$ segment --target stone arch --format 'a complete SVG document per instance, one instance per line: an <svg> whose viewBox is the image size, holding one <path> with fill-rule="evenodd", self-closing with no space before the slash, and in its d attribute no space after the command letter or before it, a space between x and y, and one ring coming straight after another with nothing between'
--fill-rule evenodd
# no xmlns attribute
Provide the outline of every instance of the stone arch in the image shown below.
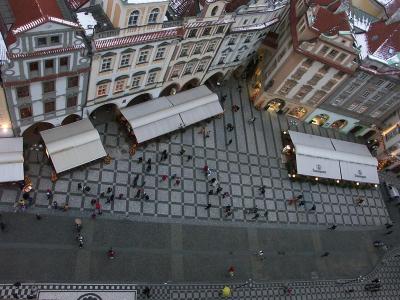
<svg viewBox="0 0 400 300"><path fill-rule="evenodd" d="M173 83L163 89L160 94L159 96L161 97L164 96L168 96L176 94L179 90L180 88L179 84L175 83Z"/></svg>
<svg viewBox="0 0 400 300"><path fill-rule="evenodd" d="M361 136L367 140L369 139L377 133L375 130L372 129L370 130L363 135Z"/></svg>
<svg viewBox="0 0 400 300"><path fill-rule="evenodd" d="M94 109L90 114L90 117L93 121L94 125L105 123L111 121L115 121L120 114L120 111L118 106L114 103L107 103Z"/></svg>
<svg viewBox="0 0 400 300"><path fill-rule="evenodd" d="M314 116L310 122L308 123L320 126L324 125L329 119L330 118L329 115L325 114L321 114Z"/></svg>
<svg viewBox="0 0 400 300"><path fill-rule="evenodd" d="M285 107L286 103L284 100L277 98L276 98L267 102L266 107L265 105L265 110L268 110L278 112L280 111Z"/></svg>
<svg viewBox="0 0 400 300"><path fill-rule="evenodd" d="M331 128L336 129L341 129L345 127L346 125L347 127L348 122L347 120L341 119L339 120L337 120L330 125Z"/></svg>
<svg viewBox="0 0 400 300"><path fill-rule="evenodd" d="M349 132L349 133L354 135L363 128L362 126L358 125L354 126Z"/></svg>
<svg viewBox="0 0 400 300"><path fill-rule="evenodd" d="M81 120L81 117L78 115L76 114L72 114L65 117L61 123L61 125L65 125Z"/></svg>
<svg viewBox="0 0 400 300"><path fill-rule="evenodd" d="M146 102L146 101L151 100L152 100L152 95L148 93L144 93L144 94L139 95L135 97L131 100L128 103L126 107L132 106L135 105Z"/></svg>
<svg viewBox="0 0 400 300"><path fill-rule="evenodd" d="M24 139L24 143L31 145L39 143L41 140L40 132L46 130L50 129L55 127L55 125L51 123L47 122L37 122L32 125L26 129L22 132L21 131L21 135Z"/></svg>
<svg viewBox="0 0 400 300"><path fill-rule="evenodd" d="M216 86L220 86L224 78L224 74L221 72L217 72L209 77L208 79L204 81L204 84L211 89Z"/></svg>
<svg viewBox="0 0 400 300"><path fill-rule="evenodd" d="M200 82L200 80L196 78L194 78L192 79L187 82L182 86L181 91L185 91L196 87L199 86Z"/></svg>

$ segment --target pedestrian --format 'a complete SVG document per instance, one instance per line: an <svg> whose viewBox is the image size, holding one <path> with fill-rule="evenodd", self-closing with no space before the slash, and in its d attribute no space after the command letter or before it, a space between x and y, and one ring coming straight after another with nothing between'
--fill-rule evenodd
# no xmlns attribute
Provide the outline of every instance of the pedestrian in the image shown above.
<svg viewBox="0 0 400 300"><path fill-rule="evenodd" d="M142 294L148 298L150 298L150 288L147 286L143 289Z"/></svg>
<svg viewBox="0 0 400 300"><path fill-rule="evenodd" d="M264 186L263 186L259 188L259 191L261 195L265 195L265 193L266 191Z"/></svg>
<svg viewBox="0 0 400 300"><path fill-rule="evenodd" d="M101 205L99 200L97 200L95 206L95 208L98 214L100 215L102 214Z"/></svg>
<svg viewBox="0 0 400 300"><path fill-rule="evenodd" d="M210 209L212 205L209 203L205 206L206 211L207 210Z"/></svg>
<svg viewBox="0 0 400 300"><path fill-rule="evenodd" d="M171 175L171 180L175 180L177 178L177 174L175 173Z"/></svg>
<svg viewBox="0 0 400 300"><path fill-rule="evenodd" d="M160 182L165 182L168 178L168 176L166 175L162 175L161 178Z"/></svg>
<svg viewBox="0 0 400 300"><path fill-rule="evenodd" d="M203 170L203 171L207 176L208 173L208 169L209 171L208 165L204 165Z"/></svg>
<svg viewBox="0 0 400 300"><path fill-rule="evenodd" d="M252 220L257 220L259 217L260 215L261 214L257 213L252 217Z"/></svg>
<svg viewBox="0 0 400 300"><path fill-rule="evenodd" d="M224 207L224 212L227 213L231 211L231 205L228 205Z"/></svg>
<svg viewBox="0 0 400 300"><path fill-rule="evenodd" d="M178 186L180 184L180 180L181 179L177 178L174 184L174 186Z"/></svg>
<svg viewBox="0 0 400 300"><path fill-rule="evenodd" d="M189 154L187 157L187 162L191 160L192 158L191 154L190 156Z"/></svg>
<svg viewBox="0 0 400 300"><path fill-rule="evenodd" d="M147 161L147 164L150 165L152 160L151 159L150 157Z"/></svg>
<svg viewBox="0 0 400 300"><path fill-rule="evenodd" d="M394 226L392 225L394 224L388 223L386 223L385 225L386 229L388 229Z"/></svg>
<svg viewBox="0 0 400 300"><path fill-rule="evenodd" d="M136 194L135 196L136 200L138 198L140 198L141 193L141 189L138 189Z"/></svg>
<svg viewBox="0 0 400 300"><path fill-rule="evenodd" d="M224 189L222 187L218 187L216 190L216 194L218 194Z"/></svg>
<svg viewBox="0 0 400 300"><path fill-rule="evenodd" d="M146 168L146 172L149 173L151 170L151 166L149 163Z"/></svg>
<svg viewBox="0 0 400 300"><path fill-rule="evenodd" d="M228 270L228 273L231 278L233 278L234 277L235 269L233 266L230 266Z"/></svg>
<svg viewBox="0 0 400 300"><path fill-rule="evenodd" d="M138 163L142 163L143 161L143 157L139 157L138 159Z"/></svg>
<svg viewBox="0 0 400 300"><path fill-rule="evenodd" d="M356 198L356 202L359 207L362 203L363 203L365 199L360 197L358 198Z"/></svg>
<svg viewBox="0 0 400 300"><path fill-rule="evenodd" d="M184 148L181 148L180 152L179 152L182 157L183 155L186 151Z"/></svg>
<svg viewBox="0 0 400 300"><path fill-rule="evenodd" d="M161 154L161 158L160 161L166 160L168 156L167 154L167 150L163 150Z"/></svg>
<svg viewBox="0 0 400 300"><path fill-rule="evenodd" d="M110 202L113 202L115 197L114 193L113 195L112 193L109 198ZM121 198L122 198L122 197L121 196Z"/></svg>
<svg viewBox="0 0 400 300"><path fill-rule="evenodd" d="M229 197L229 193L228 192L224 192L222 196L223 199L227 197Z"/></svg>
<svg viewBox="0 0 400 300"><path fill-rule="evenodd" d="M240 107L236 105L233 105L232 107L232 111L235 112L239 111Z"/></svg>
<svg viewBox="0 0 400 300"><path fill-rule="evenodd" d="M146 183L144 180L141 184L141 187L144 187Z"/></svg>
<svg viewBox="0 0 400 300"><path fill-rule="evenodd" d="M228 146L232 144L232 139L229 139L226 145Z"/></svg>
<svg viewBox="0 0 400 300"><path fill-rule="evenodd" d="M52 198L53 194L50 189L47 189L46 196L47 194L47 199L50 200Z"/></svg>
<svg viewBox="0 0 400 300"><path fill-rule="evenodd" d="M205 135L205 138L209 138L210 136L211 131L209 130L208 130Z"/></svg>
<svg viewBox="0 0 400 300"><path fill-rule="evenodd" d="M324 252L321 256L321 257L325 257L329 256L330 253L328 252Z"/></svg>
<svg viewBox="0 0 400 300"><path fill-rule="evenodd" d="M78 190L82 190L82 184L80 183L78 183Z"/></svg>
<svg viewBox="0 0 400 300"><path fill-rule="evenodd" d="M113 189L110 187L108 187L106 193L109 194L111 193Z"/></svg>
<svg viewBox="0 0 400 300"><path fill-rule="evenodd" d="M139 174L136 174L133 180L133 186L136 187L137 185L138 180L139 178Z"/></svg>
<svg viewBox="0 0 400 300"><path fill-rule="evenodd" d="M371 280L371 282L376 283L380 283L380 279L378 278L374 278L376 279Z"/></svg>
<svg viewBox="0 0 400 300"><path fill-rule="evenodd" d="M216 178L211 178L213 179L209 180L209 184L214 184L216 182Z"/></svg>
<svg viewBox="0 0 400 300"><path fill-rule="evenodd" d="M92 207L95 206L97 200L95 199L91 199L91 203L90 201Z"/></svg>
<svg viewBox="0 0 400 300"><path fill-rule="evenodd" d="M335 230L337 227L338 226L334 224L335 225L333 225L327 229L331 230Z"/></svg>
<svg viewBox="0 0 400 300"><path fill-rule="evenodd" d="M305 202L306 204L305 200L301 200L299 203L299 208L301 206L305 206Z"/></svg>
<svg viewBox="0 0 400 300"><path fill-rule="evenodd" d="M253 116L253 117L248 120L248 124L253 124L256 119L257 118Z"/></svg>
<svg viewBox="0 0 400 300"><path fill-rule="evenodd" d="M5 223L1 221L0 224L0 228L2 232L4 232L6 227Z"/></svg>
<svg viewBox="0 0 400 300"><path fill-rule="evenodd" d="M121 199L123 198L123 194L121 192L118 197L118 199L122 200Z"/></svg>
<svg viewBox="0 0 400 300"><path fill-rule="evenodd" d="M234 127L231 123L228 123L226 126L228 132L229 132L233 131Z"/></svg>
<svg viewBox="0 0 400 300"><path fill-rule="evenodd" d="M40 214L38 213L35 215L37 220L41 220L42 218Z"/></svg>
<svg viewBox="0 0 400 300"><path fill-rule="evenodd" d="M288 200L288 205L296 204L298 200L298 198L296 197L294 198L292 198Z"/></svg>
<svg viewBox="0 0 400 300"><path fill-rule="evenodd" d="M385 235L389 235L393 233L393 231L391 230L387 232L386 231Z"/></svg>
<svg viewBox="0 0 400 300"><path fill-rule="evenodd" d="M344 291L347 293L351 293L355 291L356 290L352 288Z"/></svg>
<svg viewBox="0 0 400 300"><path fill-rule="evenodd" d="M105 197L105 193L103 192L101 192L100 197L100 198L104 198Z"/></svg>
<svg viewBox="0 0 400 300"><path fill-rule="evenodd" d="M311 211L315 211L316 210L316 206L314 203L313 206L308 210Z"/></svg>
<svg viewBox="0 0 400 300"><path fill-rule="evenodd" d="M150 198L149 195L145 194L145 198L144 196L145 200L145 201L149 201Z"/></svg>
<svg viewBox="0 0 400 300"><path fill-rule="evenodd" d="M213 190L209 190L208 195L213 195Z"/></svg>
<svg viewBox="0 0 400 300"><path fill-rule="evenodd" d="M54 209L58 209L58 204L56 200L55 199L52 203L53 210Z"/></svg>

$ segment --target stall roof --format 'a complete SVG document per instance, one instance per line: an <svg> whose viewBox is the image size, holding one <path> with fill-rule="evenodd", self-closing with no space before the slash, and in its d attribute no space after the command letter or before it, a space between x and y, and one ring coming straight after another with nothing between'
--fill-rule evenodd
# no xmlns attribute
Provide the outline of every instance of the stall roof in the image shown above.
<svg viewBox="0 0 400 300"><path fill-rule="evenodd" d="M222 113L223 111L216 94L211 92L206 86L201 86L188 91L182 92L172 96L162 97L133 106L122 109L121 112L125 118L130 124L139 143L143 142L187 126L216 115Z"/></svg>
<svg viewBox="0 0 400 300"><path fill-rule="evenodd" d="M46 146L47 152L51 159L56 172L59 173L79 166L103 157L107 155L102 144L99 134L88 118L83 120L66 125L43 131L40 133Z"/></svg>
<svg viewBox="0 0 400 300"><path fill-rule="evenodd" d="M296 154L297 173L304 175L324 178L337 179L341 179L341 173L340 168L339 161L325 158L315 157L304 155Z"/></svg>
<svg viewBox="0 0 400 300"><path fill-rule="evenodd" d="M10 182L19 181L24 179L24 170L23 165L24 161L23 154L23 138L17 137L19 138L0 138L0 182Z"/></svg>
<svg viewBox="0 0 400 300"><path fill-rule="evenodd" d="M298 144L308 146L319 148L335 150L334 149L330 138L322 137L303 133L289 130L289 134L294 145Z"/></svg>

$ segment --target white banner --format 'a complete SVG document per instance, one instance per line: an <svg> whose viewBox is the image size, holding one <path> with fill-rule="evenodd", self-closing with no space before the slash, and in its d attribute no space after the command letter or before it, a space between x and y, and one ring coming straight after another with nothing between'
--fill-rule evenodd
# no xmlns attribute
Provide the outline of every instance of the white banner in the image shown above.
<svg viewBox="0 0 400 300"><path fill-rule="evenodd" d="M41 300L136 300L137 293L135 290L123 291L117 291L113 290L107 291L89 291L40 291L38 299Z"/></svg>

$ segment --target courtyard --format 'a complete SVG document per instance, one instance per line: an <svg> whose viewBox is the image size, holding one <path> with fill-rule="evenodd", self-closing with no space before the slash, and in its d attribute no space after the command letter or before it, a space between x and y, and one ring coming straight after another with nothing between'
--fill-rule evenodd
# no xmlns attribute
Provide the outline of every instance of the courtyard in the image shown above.
<svg viewBox="0 0 400 300"><path fill-rule="evenodd" d="M90 202L111 186L116 196L112 204L105 204L105 198L101 199L104 212L138 220L149 219L160 221L200 222L244 224L256 224L264 226L295 225L305 225L309 226L334 224L350 226L377 226L387 223L389 218L379 189L358 189L290 181L285 167L281 162L281 131L289 129L312 134L351 141L355 141L354 137L341 134L337 131L295 121L274 113L255 110L249 100L245 83L231 80L217 90L220 97L226 95L224 118L215 118L206 125L211 137L207 138L198 132L204 124L165 137L139 148L134 156L129 155L129 145L125 130L120 129L117 122L110 120L103 123L96 119L96 128L100 134L107 153L113 158L110 165L99 161L62 174L54 184L50 179L52 168L44 152L26 151L29 169L26 173L32 179L34 207L40 210L47 209L51 203L46 196L47 189L52 190L56 201L60 204L67 203L72 210L88 211L92 209ZM206 164L212 169L224 192L229 192L229 198L209 194L210 189L214 189L208 182L209 178L204 175L203 168ZM0 205L10 208L21 196L18 190L5 188L0 191ZM134 199L138 187L133 186L133 177L140 175L138 183L150 197L148 201ZM287 199L303 193L306 203L303 207L287 205ZM181 181L179 185L174 185L174 180L161 181L161 176L175 174ZM149 174L145 172L145 160L152 159L152 168ZM245 209L258 208L259 217L255 219L253 214L248 214ZM227 205L232 207L233 215L225 218L224 209ZM79 183L90 187L90 192L83 193L78 188ZM167 150L169 159L159 162L162 150ZM358 196L366 199L362 206L357 206L354 200ZM261 195L258 190L261 185L265 185L265 196ZM235 104L241 108L235 114L230 107ZM230 123L235 129L229 133L225 126ZM251 117L257 117L253 124L247 123ZM138 163L138 157L143 157L143 163ZM316 211L308 211L315 204ZM209 202L212 208L204 209ZM184 155L179 154L184 149ZM188 160L188 154L193 158Z"/></svg>

